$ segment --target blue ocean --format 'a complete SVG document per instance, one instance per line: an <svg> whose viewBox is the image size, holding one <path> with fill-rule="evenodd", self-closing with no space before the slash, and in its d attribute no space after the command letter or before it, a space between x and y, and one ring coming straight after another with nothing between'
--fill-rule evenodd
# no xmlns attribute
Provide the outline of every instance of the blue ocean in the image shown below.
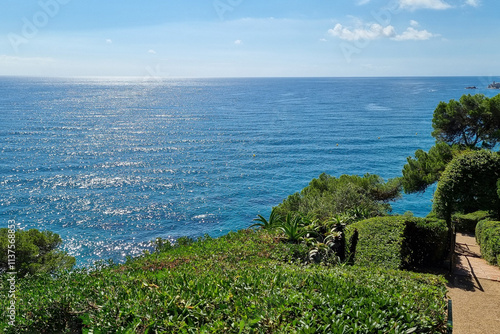
<svg viewBox="0 0 500 334"><path fill-rule="evenodd" d="M431 136L433 111L439 102L457 98L466 93L482 93L491 97L499 92L485 87L496 78L475 77L317 78L180 79L151 80L114 78L58 79L0 77L0 227L6 227L9 220L14 220L20 229L47 229L60 234L64 241L64 249L77 258L78 265L87 265L99 259L120 261L142 253L156 237L173 239L183 236L197 237L206 234L215 237L249 226L257 214L268 215L274 206L324 172L332 175L376 173L386 179L400 176L407 157L420 148L427 150L435 143ZM411 211L418 216L425 216L431 209L432 188L423 194L407 196L393 204L394 213ZM478 90L466 90L465 86L477 86Z"/></svg>

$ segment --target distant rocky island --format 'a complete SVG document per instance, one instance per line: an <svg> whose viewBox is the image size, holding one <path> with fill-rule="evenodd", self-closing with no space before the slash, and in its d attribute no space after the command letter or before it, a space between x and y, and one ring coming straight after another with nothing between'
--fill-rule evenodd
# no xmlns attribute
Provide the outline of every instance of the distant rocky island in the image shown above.
<svg viewBox="0 0 500 334"><path fill-rule="evenodd" d="M488 84L488 89L500 89L500 83L493 81L493 83L489 85Z"/></svg>

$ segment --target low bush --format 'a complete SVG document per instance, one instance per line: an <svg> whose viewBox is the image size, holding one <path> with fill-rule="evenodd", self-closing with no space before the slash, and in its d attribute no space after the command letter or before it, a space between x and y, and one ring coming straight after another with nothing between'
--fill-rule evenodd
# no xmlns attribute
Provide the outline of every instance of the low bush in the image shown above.
<svg viewBox="0 0 500 334"><path fill-rule="evenodd" d="M500 265L500 221L490 221L482 220L476 227L476 237L477 241L480 246L482 257L492 264Z"/></svg>
<svg viewBox="0 0 500 334"><path fill-rule="evenodd" d="M469 214L456 213L452 216L452 220L455 225L456 232L472 234L475 232L476 226L480 221L491 217L491 214L487 211L477 211Z"/></svg>
<svg viewBox="0 0 500 334"><path fill-rule="evenodd" d="M304 266L294 260L292 254L302 254L302 245L280 242L278 234L267 230L251 231L245 230L216 239L207 238L181 246L174 246L163 252L155 253L132 259L126 264L110 266L93 271L83 269L57 276L41 275L17 281L16 327L9 327L5 321L5 312L0 319L0 332L11 333L27 332L46 333L272 333L443 333L445 328L445 285L442 277L379 268ZM9 302L5 295L8 282L0 280L0 307L5 310Z"/></svg>
<svg viewBox="0 0 500 334"><path fill-rule="evenodd" d="M276 208L277 213L284 217L289 213L295 215L299 214L324 221L332 218L337 214L348 214L356 216L371 217L385 214L391 211L390 201L394 201L400 197L401 187L398 179L391 179L386 182L380 176L372 174L366 174L362 177L357 175L342 175L338 177L333 176L323 173L319 177L312 180L307 187L289 196L281 203Z"/></svg>
<svg viewBox="0 0 500 334"><path fill-rule="evenodd" d="M346 230L347 240L357 230L359 234L355 254L349 254L350 259L354 258L354 264L366 266L380 266L386 268L398 269L415 267L439 265L445 259L448 242L447 237L448 230L445 221L433 219L417 218L402 216L387 216L371 218L349 225Z"/></svg>

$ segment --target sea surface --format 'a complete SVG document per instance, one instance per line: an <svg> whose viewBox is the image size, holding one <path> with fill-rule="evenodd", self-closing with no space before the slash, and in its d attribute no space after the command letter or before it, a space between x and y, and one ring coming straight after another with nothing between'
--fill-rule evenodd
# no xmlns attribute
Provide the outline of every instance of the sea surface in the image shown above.
<svg viewBox="0 0 500 334"><path fill-rule="evenodd" d="M491 97L500 92L486 89L487 84L498 78L473 77L323 78L209 79L175 79L155 80L104 78L96 79L57 79L0 77L0 227L6 227L9 220L14 220L20 229L46 229L59 233L65 242L63 248L76 257L78 265L87 265L99 259L120 261L142 253L156 237L173 239L183 236L197 237L206 234L215 237L249 226L257 214L269 215L271 208L324 172L332 175L376 173L386 179L400 176L407 157L419 148L427 150L435 143L431 136L433 111L439 102L460 98L461 94L482 93ZM412 211L416 216L425 216L431 209L432 188L423 194L407 196L393 204L394 212ZM465 87L474 85L480 89L468 91Z"/></svg>

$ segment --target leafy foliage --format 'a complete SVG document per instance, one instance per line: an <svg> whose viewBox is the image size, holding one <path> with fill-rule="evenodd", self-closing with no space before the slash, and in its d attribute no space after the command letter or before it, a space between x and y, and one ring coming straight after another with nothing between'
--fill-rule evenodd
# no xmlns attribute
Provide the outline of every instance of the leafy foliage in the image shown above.
<svg viewBox="0 0 500 334"><path fill-rule="evenodd" d="M349 239L356 230L359 234L355 254L349 254L356 264L366 266L381 266L385 268L399 269L418 266L439 264L444 258L447 246L447 228L444 221L400 216L388 216L371 218L349 225L346 229L346 235Z"/></svg>
<svg viewBox="0 0 500 334"><path fill-rule="evenodd" d="M40 273L53 273L60 270L69 270L75 265L75 258L68 255L64 252L57 249L63 242L59 235L49 231L41 231L34 229L25 231L21 230L15 230L15 260L16 270L19 276L32 275ZM0 229L0 273L9 270L8 265L8 250L9 244L7 227Z"/></svg>
<svg viewBox="0 0 500 334"><path fill-rule="evenodd" d="M480 247L482 256L489 262L500 266L500 262L498 261L500 257L500 221L491 221L483 220L477 224L476 229L476 238Z"/></svg>
<svg viewBox="0 0 500 334"><path fill-rule="evenodd" d="M500 215L500 199L497 193L496 183L500 176L500 155L486 150L476 151L468 152L453 159L446 168L439 182L434 198L434 202L433 209L440 218L451 220L451 215L455 212L469 213L480 210L491 210Z"/></svg>
<svg viewBox="0 0 500 334"><path fill-rule="evenodd" d="M472 148L478 146L484 148L493 148L500 140L500 95L490 99L482 94L470 95L471 94L460 97L459 101L451 100L447 103L441 101L434 112L432 123L434 130L432 134L439 142L443 142L451 144L458 144Z"/></svg>
<svg viewBox="0 0 500 334"><path fill-rule="evenodd" d="M249 228L255 227L259 227L265 229L276 227L283 222L281 217L275 208L273 208L270 215L269 220L268 220L261 215L256 215L259 217L252 220L257 221L258 221L258 223L252 224Z"/></svg>
<svg viewBox="0 0 500 334"><path fill-rule="evenodd" d="M442 173L445 169L447 165L460 150L460 146L450 146L445 143L438 143L430 149L428 153L420 149L415 152L415 157L407 157L407 164L404 165L402 173L401 183L405 193L410 193L423 192L432 184L438 181Z"/></svg>
<svg viewBox="0 0 500 334"><path fill-rule="evenodd" d="M373 175L367 174L362 177L355 175L343 175L338 178L323 173L317 179L313 179L308 186L284 200L276 209L280 215L284 216L288 213L299 214L322 220L326 220L332 217L336 214L344 214L356 209L365 212L366 215L373 216L384 214L391 210L389 201L399 198L401 188L398 180L395 179L385 182L377 175Z"/></svg>
<svg viewBox="0 0 500 334"><path fill-rule="evenodd" d="M413 329L419 333L443 333L445 323L445 287L443 279L437 276L375 268L304 266L287 261L288 256L303 247L299 244L282 243L277 240L275 232L266 230L245 230L216 239L205 238L186 246L175 245L169 251L142 256L125 265L117 265L94 271L83 269L53 277L44 275L18 281L18 299L15 327L8 327L3 314L0 320L0 331L7 333L29 332L44 333L230 333L405 333ZM9 299L4 297L7 283L3 278L0 282L0 307L5 310Z"/></svg>
<svg viewBox="0 0 500 334"><path fill-rule="evenodd" d="M314 231L304 229L304 223L301 216L294 216L290 213L288 213L284 222L278 226L278 229L284 233L288 241L296 243L300 241L302 238L308 234L314 233Z"/></svg>
<svg viewBox="0 0 500 334"><path fill-rule="evenodd" d="M487 211L476 211L468 214L456 213L452 216L452 221L454 222L456 231L463 233L469 233L473 234L475 232L476 226L480 221L492 217L491 213Z"/></svg>

